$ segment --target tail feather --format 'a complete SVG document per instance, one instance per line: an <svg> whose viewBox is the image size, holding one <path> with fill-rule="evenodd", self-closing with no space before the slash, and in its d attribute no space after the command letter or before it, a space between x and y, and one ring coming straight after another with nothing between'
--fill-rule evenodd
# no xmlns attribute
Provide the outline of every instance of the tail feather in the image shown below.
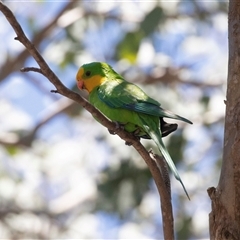
<svg viewBox="0 0 240 240"><path fill-rule="evenodd" d="M158 133L154 131L151 130L148 126L144 125L144 128L147 132L151 138L156 144L158 147L160 152L166 161L169 167L173 173L175 177L181 184L189 200L190 200L190 198L186 189L175 166L175 165L164 144L161 137L161 132L159 131Z"/></svg>
<svg viewBox="0 0 240 240"><path fill-rule="evenodd" d="M163 109L164 108L158 107L160 108L162 113L162 117L170 118L180 120L190 124L191 124L193 123L189 120L176 114L171 112L171 111Z"/></svg>

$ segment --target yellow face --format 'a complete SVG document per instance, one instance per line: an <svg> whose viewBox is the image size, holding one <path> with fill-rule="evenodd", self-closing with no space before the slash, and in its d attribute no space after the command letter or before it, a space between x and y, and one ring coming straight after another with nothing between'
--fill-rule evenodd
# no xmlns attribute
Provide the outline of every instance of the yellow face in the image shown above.
<svg viewBox="0 0 240 240"><path fill-rule="evenodd" d="M77 84L77 85L80 90L85 89L90 93L94 88L100 85L105 81L106 77L102 76L98 74L93 74L95 73L90 70L85 70L83 69L85 68L81 67L78 72L76 76Z"/></svg>

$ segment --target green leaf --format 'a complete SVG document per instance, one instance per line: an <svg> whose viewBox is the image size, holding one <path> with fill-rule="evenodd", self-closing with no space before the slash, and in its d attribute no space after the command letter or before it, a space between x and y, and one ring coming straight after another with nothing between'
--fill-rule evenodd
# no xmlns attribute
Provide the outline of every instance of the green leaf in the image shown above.
<svg viewBox="0 0 240 240"><path fill-rule="evenodd" d="M9 154L9 155L13 156L17 154L18 154L19 150L19 148L15 146L13 146L9 145L11 146L6 146L5 148Z"/></svg>
<svg viewBox="0 0 240 240"><path fill-rule="evenodd" d="M165 17L165 16L161 7L156 7L150 12L146 15L145 19L141 22L140 27L142 31L143 31L146 36L150 35L156 28L160 23L164 21Z"/></svg>
<svg viewBox="0 0 240 240"><path fill-rule="evenodd" d="M137 55L139 48L139 46L143 36L143 32L141 31L139 31L135 32L130 32L126 34L124 39L119 43L116 49L118 59L126 59L130 61L128 62L135 63L136 61Z"/></svg>

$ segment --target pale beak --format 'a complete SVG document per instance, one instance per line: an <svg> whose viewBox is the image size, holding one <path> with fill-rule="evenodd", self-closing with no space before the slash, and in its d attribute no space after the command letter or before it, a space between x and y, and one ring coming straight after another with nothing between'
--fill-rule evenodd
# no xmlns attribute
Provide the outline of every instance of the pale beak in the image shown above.
<svg viewBox="0 0 240 240"><path fill-rule="evenodd" d="M84 88L84 84L83 80L78 80L77 83L78 88L81 90L85 89Z"/></svg>

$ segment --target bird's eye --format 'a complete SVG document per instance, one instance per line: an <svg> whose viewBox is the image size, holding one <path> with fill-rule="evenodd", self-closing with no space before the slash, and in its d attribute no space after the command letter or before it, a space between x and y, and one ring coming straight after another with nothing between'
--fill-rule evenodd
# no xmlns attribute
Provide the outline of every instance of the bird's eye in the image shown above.
<svg viewBox="0 0 240 240"><path fill-rule="evenodd" d="M86 76L90 76L91 75L91 71L86 71L85 75L86 73Z"/></svg>

